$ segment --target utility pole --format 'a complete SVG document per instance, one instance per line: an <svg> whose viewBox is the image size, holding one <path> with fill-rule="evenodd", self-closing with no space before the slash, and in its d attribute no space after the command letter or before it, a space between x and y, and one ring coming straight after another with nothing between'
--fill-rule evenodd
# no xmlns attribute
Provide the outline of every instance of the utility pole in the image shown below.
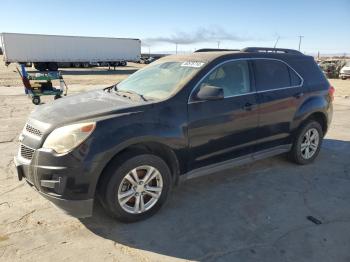
<svg viewBox="0 0 350 262"><path fill-rule="evenodd" d="M302 38L305 36L300 36L302 35L298 36L299 38L299 50L300 52Z"/></svg>
<svg viewBox="0 0 350 262"><path fill-rule="evenodd" d="M175 43L176 47L176 55L178 52L178 43Z"/></svg>
<svg viewBox="0 0 350 262"><path fill-rule="evenodd" d="M217 47L219 50L220 46L220 41L217 41Z"/></svg>

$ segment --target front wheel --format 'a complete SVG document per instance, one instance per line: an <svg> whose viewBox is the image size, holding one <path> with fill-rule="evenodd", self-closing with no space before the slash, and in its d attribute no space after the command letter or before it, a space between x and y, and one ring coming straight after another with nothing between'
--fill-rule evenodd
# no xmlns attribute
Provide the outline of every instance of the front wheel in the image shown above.
<svg viewBox="0 0 350 262"><path fill-rule="evenodd" d="M323 133L321 125L316 120L310 120L302 125L298 131L295 137L292 149L289 154L290 159L294 162L298 164L304 165L313 162L318 155L320 150L323 139Z"/></svg>
<svg viewBox="0 0 350 262"><path fill-rule="evenodd" d="M105 208L112 216L121 221L126 222L134 222L145 219L156 213L167 199L171 185L171 174L167 165L162 159L157 156L149 154L144 154L131 157L121 164L118 160L107 168L106 175L110 178L105 181L100 189L100 195L102 195L102 203Z"/></svg>

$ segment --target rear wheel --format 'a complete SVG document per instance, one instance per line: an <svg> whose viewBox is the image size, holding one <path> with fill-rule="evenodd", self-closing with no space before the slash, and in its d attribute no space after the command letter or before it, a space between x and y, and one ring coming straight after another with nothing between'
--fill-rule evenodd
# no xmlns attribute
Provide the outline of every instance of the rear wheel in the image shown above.
<svg viewBox="0 0 350 262"><path fill-rule="evenodd" d="M117 219L124 222L133 222L145 219L156 213L167 199L171 184L171 176L170 171L167 165L162 159L157 156L149 154L142 154L131 157L125 161L112 163L107 169L106 174L109 179L105 179L99 190L103 205L110 214Z"/></svg>
<svg viewBox="0 0 350 262"><path fill-rule="evenodd" d="M54 96L54 100L61 98L61 95L58 94Z"/></svg>
<svg viewBox="0 0 350 262"><path fill-rule="evenodd" d="M292 149L289 154L290 159L294 162L298 164L304 165L313 162L318 155L320 150L323 139L323 132L321 126L317 121L313 120L309 120L301 126L297 133L293 144Z"/></svg>

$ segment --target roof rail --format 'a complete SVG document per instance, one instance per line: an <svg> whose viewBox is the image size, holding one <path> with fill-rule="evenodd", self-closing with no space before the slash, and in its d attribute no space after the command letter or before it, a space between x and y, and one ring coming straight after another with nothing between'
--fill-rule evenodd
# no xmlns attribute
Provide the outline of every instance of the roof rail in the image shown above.
<svg viewBox="0 0 350 262"><path fill-rule="evenodd" d="M260 47L247 47L245 48L240 50L240 51L245 52L256 52L273 53L281 53L297 55L303 55L301 52L293 49L278 48Z"/></svg>
<svg viewBox="0 0 350 262"><path fill-rule="evenodd" d="M241 51L238 49L228 49L212 48L201 48L203 49L199 49L195 51L195 53L200 52L209 52L224 51Z"/></svg>

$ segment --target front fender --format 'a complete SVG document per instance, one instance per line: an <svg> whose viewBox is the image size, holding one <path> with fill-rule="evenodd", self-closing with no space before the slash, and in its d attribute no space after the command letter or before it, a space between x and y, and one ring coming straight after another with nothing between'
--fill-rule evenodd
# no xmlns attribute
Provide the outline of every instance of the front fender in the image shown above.
<svg viewBox="0 0 350 262"><path fill-rule="evenodd" d="M98 180L103 170L114 157L125 149L133 145L150 142L157 143L166 146L174 152L177 158L182 163L181 159L186 157L183 149L187 147L187 143L185 131L178 123L175 125L168 123L161 124L157 121L142 122L141 119L129 119L125 122L120 119L116 121L108 120L102 125L101 135L95 134L94 142L93 140L90 147L93 152L90 152L90 155L93 159L94 163L98 163L99 170L91 179L90 183L91 195L95 191ZM99 131L97 127L95 131Z"/></svg>

